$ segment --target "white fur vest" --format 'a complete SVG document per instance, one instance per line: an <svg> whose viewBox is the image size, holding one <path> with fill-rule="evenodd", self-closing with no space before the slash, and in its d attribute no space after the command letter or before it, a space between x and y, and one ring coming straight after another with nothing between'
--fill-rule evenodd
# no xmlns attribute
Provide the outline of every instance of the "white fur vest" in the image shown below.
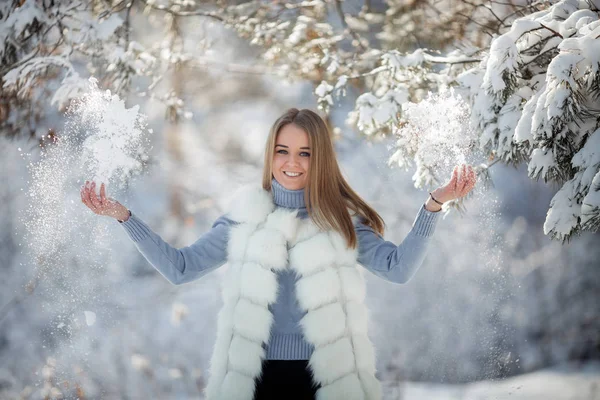
<svg viewBox="0 0 600 400"><path fill-rule="evenodd" d="M261 375L262 362L266 353L263 345L268 343L273 317L268 306L275 302L278 290L277 271L291 267L298 277L295 286L299 305L306 314L300 322L305 339L315 348L308 362L315 382L321 385L317 392L316 400L381 400L380 383L375 376L375 355L373 346L367 335L368 312L364 304L365 288L362 269L357 264L357 249L347 249L345 238L333 231L322 231L309 219L296 218L296 211L275 207L271 193L258 186L242 188L234 197L229 213L230 218L240 223L231 228L228 243L228 266L223 283L223 306L218 315L217 336L210 364L210 376L205 392L207 400L252 400L255 392L255 379Z"/></svg>

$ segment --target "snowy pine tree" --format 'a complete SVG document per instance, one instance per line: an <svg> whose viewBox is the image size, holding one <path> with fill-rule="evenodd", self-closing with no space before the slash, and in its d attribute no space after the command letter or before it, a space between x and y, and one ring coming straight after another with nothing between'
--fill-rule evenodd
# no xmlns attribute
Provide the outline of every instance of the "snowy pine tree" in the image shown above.
<svg viewBox="0 0 600 400"><path fill-rule="evenodd" d="M480 146L494 157L508 163L517 164L523 161L528 162L528 173L531 178L559 184L561 188L552 199L544 226L544 232L554 238L564 241L582 231L597 231L600 225L600 1L590 1L564 0L547 9L518 19L509 31L493 41L488 55L479 66L464 73L458 79L469 91L475 124L481 130Z"/></svg>

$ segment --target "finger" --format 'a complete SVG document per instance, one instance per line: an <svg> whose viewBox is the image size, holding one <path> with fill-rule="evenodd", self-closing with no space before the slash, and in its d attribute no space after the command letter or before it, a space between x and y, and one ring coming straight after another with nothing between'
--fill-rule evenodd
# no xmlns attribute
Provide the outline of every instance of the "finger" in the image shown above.
<svg viewBox="0 0 600 400"><path fill-rule="evenodd" d="M101 185L99 191L99 202L102 207L103 207L106 205L106 201L105 188L104 183L101 183Z"/></svg>
<svg viewBox="0 0 600 400"><path fill-rule="evenodd" d="M81 195L83 203L89 208L93 210L94 210L94 208L90 201L89 196L89 192L85 186L84 186L81 192Z"/></svg>
<svg viewBox="0 0 600 400"><path fill-rule="evenodd" d="M459 189L458 193L459 197L461 197L465 195L467 190L467 187L468 183L466 179L463 179L461 182L460 186L459 184Z"/></svg>
<svg viewBox="0 0 600 400"><path fill-rule="evenodd" d="M474 170L472 168L471 170L471 174L470 172L471 179L470 181L473 187L475 185L477 178L477 176Z"/></svg>
<svg viewBox="0 0 600 400"><path fill-rule="evenodd" d="M469 180L470 179L470 175L471 171L470 166L466 164L463 165L464 180L467 184Z"/></svg>
<svg viewBox="0 0 600 400"><path fill-rule="evenodd" d="M92 182L91 186L90 184L90 197L91 201L94 206L94 207L99 208L100 206L95 189L95 182Z"/></svg>
<svg viewBox="0 0 600 400"><path fill-rule="evenodd" d="M469 187L472 181L472 169L470 165L465 165L465 187Z"/></svg>
<svg viewBox="0 0 600 400"><path fill-rule="evenodd" d="M86 181L86 184L84 188L84 192L83 195L85 204L93 211L95 211L95 207L93 203L92 204L90 189L90 185L89 181Z"/></svg>
<svg viewBox="0 0 600 400"><path fill-rule="evenodd" d="M94 205L98 208L102 207L101 206L96 189L96 183L94 182L92 182L92 184L90 188L90 197Z"/></svg>
<svg viewBox="0 0 600 400"><path fill-rule="evenodd" d="M87 204L89 201L89 183L90 182L86 181L83 187L82 192L84 200Z"/></svg>
<svg viewBox="0 0 600 400"><path fill-rule="evenodd" d="M458 166L455 166L453 173L453 178L451 182L451 188L453 192L453 194L456 194L458 179L459 179L458 172L459 171Z"/></svg>
<svg viewBox="0 0 600 400"><path fill-rule="evenodd" d="M459 165L461 166L457 166L457 181L459 188L464 178L464 164Z"/></svg>
<svg viewBox="0 0 600 400"><path fill-rule="evenodd" d="M106 184L102 183L100 189L100 200L102 204L105 204L106 202L106 194L105 185Z"/></svg>
<svg viewBox="0 0 600 400"><path fill-rule="evenodd" d="M475 185L476 179L476 175L472 168L470 168L469 171L468 176L467 183L465 187L465 194L472 190Z"/></svg>
<svg viewBox="0 0 600 400"><path fill-rule="evenodd" d="M465 193L466 195L466 189L468 185L469 181L468 182L469 176L467 172L467 168L465 164L464 163L461 167L461 177L458 185L459 189L459 196L461 196L462 197Z"/></svg>

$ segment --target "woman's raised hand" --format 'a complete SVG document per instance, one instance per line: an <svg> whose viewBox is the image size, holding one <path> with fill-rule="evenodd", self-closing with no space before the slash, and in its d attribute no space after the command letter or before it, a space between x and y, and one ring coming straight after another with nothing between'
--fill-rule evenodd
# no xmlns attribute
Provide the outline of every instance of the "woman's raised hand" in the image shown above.
<svg viewBox="0 0 600 400"><path fill-rule="evenodd" d="M96 214L112 217L123 221L128 219L129 215L128 209L117 201L106 196L106 192L104 183L101 184L100 189L100 197L96 193L96 187L95 182L86 181L85 184L81 189L81 196L82 202Z"/></svg>
<svg viewBox="0 0 600 400"><path fill-rule="evenodd" d="M476 182L476 173L470 165L463 164L460 166L455 166L449 182L445 186L441 187L436 190L436 199L442 202L446 202L452 200L462 197L472 190Z"/></svg>

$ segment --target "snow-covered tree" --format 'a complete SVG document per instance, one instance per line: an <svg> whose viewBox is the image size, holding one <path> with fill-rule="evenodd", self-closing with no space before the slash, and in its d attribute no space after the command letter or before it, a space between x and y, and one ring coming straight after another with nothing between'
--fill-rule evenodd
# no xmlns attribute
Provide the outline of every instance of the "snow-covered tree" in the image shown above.
<svg viewBox="0 0 600 400"><path fill-rule="evenodd" d="M600 1L564 0L547 9L518 19L510 30L493 41L489 52L480 65L462 74L458 80L467 88L473 108L473 118L481 134L480 145L490 155L507 163L516 164L527 161L529 177L559 184L560 188L552 200L544 226L544 232L554 238L564 241L580 231L597 231L600 224Z"/></svg>
<svg viewBox="0 0 600 400"><path fill-rule="evenodd" d="M3 108L0 117L0 127L3 135L14 135L27 133L32 137L40 139L46 135L48 127L56 126L52 121L53 109L59 112L65 111L71 100L80 96L88 89L88 78L93 75L102 87L120 95L130 90L133 77L147 81L145 88L155 86L165 70L176 64L180 59L180 53L174 50L169 35L154 49L146 49L141 43L131 39L131 15L134 2L117 2L111 7L110 2L50 0L13 0L0 4L0 57L2 61L0 93ZM170 114L185 115L184 105L170 92L155 94L155 98L163 101L170 110Z"/></svg>

